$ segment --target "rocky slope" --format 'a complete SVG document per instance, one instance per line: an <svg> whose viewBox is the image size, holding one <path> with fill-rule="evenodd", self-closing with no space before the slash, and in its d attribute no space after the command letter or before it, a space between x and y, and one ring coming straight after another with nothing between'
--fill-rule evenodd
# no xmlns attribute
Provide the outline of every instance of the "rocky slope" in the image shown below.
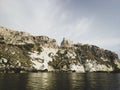
<svg viewBox="0 0 120 90"><path fill-rule="evenodd" d="M67 40L64 38L60 46L58 46L55 39L52 39L46 36L33 36L28 33L11 30L4 27L0 27L0 71L3 72L11 72L30 71L72 71L84 73L85 72L99 72L104 71L108 72L117 71L120 69L120 62L117 54L111 51L107 50L105 50L94 45L83 44L77 43L79 44L74 44L69 40Z"/></svg>

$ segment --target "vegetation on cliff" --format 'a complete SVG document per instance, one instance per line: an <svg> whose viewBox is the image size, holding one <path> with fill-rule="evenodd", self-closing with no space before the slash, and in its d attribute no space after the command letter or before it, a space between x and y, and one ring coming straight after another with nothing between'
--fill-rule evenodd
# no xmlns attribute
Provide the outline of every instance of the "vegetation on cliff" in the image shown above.
<svg viewBox="0 0 120 90"><path fill-rule="evenodd" d="M21 70L28 71L42 71L40 70L54 71L58 70L61 71L67 71L86 72L90 72L105 71L109 72L119 70L120 68L120 62L117 54L109 50L107 50L97 47L99 46L84 44L73 44L73 42L64 38L60 46L58 46L55 39L52 39L46 36L33 36L28 33L15 31L2 27L0 27L0 70L3 71L8 71L10 70L15 71L19 69Z"/></svg>

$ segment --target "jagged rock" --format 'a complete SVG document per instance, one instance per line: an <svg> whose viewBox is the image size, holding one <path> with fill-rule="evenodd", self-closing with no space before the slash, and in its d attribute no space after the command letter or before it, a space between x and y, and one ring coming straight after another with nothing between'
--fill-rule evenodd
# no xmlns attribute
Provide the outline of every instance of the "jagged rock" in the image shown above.
<svg viewBox="0 0 120 90"><path fill-rule="evenodd" d="M15 31L2 27L0 27L0 39L2 39L2 43L3 42L7 44L18 45L22 45L28 43L32 43L33 45L34 42L30 34L25 32L21 32Z"/></svg>
<svg viewBox="0 0 120 90"><path fill-rule="evenodd" d="M61 47L64 48L68 48L73 47L73 42L64 38L63 37L63 41L61 43Z"/></svg>
<svg viewBox="0 0 120 90"><path fill-rule="evenodd" d="M58 48L58 46L55 39L52 39L46 36L35 36L34 39L35 43L42 47L54 48Z"/></svg>
<svg viewBox="0 0 120 90"><path fill-rule="evenodd" d="M28 71L35 71L33 72L42 71L74 71L83 73L86 72L95 72L104 71L109 72L116 71L120 71L120 62L117 54L109 50L105 50L94 45L82 44L81 43L75 44L69 40L68 40L64 38L59 47L55 39L50 38L46 36L33 36L28 33L11 30L4 27L0 27L0 70L8 72L9 71L13 71L16 73L20 72L21 70Z"/></svg>

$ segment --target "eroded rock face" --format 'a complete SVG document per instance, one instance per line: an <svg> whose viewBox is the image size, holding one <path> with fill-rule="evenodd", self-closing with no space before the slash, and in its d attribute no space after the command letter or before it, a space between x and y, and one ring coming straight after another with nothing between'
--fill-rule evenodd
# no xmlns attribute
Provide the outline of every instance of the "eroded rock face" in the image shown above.
<svg viewBox="0 0 120 90"><path fill-rule="evenodd" d="M6 43L7 44L20 45L27 43L34 43L30 34L25 32L20 32L11 30L4 27L0 27L0 36L2 40L2 42Z"/></svg>
<svg viewBox="0 0 120 90"><path fill-rule="evenodd" d="M20 70L29 71L72 71L84 73L87 72L95 72L104 71L109 72L113 71L118 70L120 69L120 62L117 54L111 51L102 49L94 45L82 44L74 44L71 41L64 38L59 47L55 39L52 39L46 36L33 36L28 33L15 31L2 27L0 27L0 70L7 71L14 70L15 72Z"/></svg>
<svg viewBox="0 0 120 90"><path fill-rule="evenodd" d="M49 62L53 60L51 54L55 55L58 49L48 48L42 48L42 52L39 53L38 51L30 52L29 51L31 59L31 60L33 63L33 67L37 69L38 70L46 70L47 69L49 71L54 71L54 70L49 64Z"/></svg>
<svg viewBox="0 0 120 90"><path fill-rule="evenodd" d="M34 39L35 44L37 44L42 47L53 48L58 48L58 46L55 39L52 39L46 36L35 36L33 37Z"/></svg>
<svg viewBox="0 0 120 90"><path fill-rule="evenodd" d="M64 38L63 37L63 41L61 43L61 48L69 48L73 47L73 42Z"/></svg>

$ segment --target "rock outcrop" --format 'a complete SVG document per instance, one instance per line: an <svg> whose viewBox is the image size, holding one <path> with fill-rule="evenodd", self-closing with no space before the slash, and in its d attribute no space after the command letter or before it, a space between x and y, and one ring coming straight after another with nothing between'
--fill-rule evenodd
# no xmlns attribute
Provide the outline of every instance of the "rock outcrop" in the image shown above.
<svg viewBox="0 0 120 90"><path fill-rule="evenodd" d="M73 42L64 38L63 39L62 43L61 41L61 46L59 47L64 48L69 48L73 47Z"/></svg>
<svg viewBox="0 0 120 90"><path fill-rule="evenodd" d="M120 61L117 54L109 50L106 50L98 47L94 45L82 44L75 44L69 40L68 40L64 38L60 46L57 44L55 39L52 39L46 36L32 36L31 34L23 32L20 32L8 29L4 27L0 27L0 71L3 72L17 72L15 73L22 71L66 71L83 72L81 73L88 72L110 72L119 71L120 69Z"/></svg>

